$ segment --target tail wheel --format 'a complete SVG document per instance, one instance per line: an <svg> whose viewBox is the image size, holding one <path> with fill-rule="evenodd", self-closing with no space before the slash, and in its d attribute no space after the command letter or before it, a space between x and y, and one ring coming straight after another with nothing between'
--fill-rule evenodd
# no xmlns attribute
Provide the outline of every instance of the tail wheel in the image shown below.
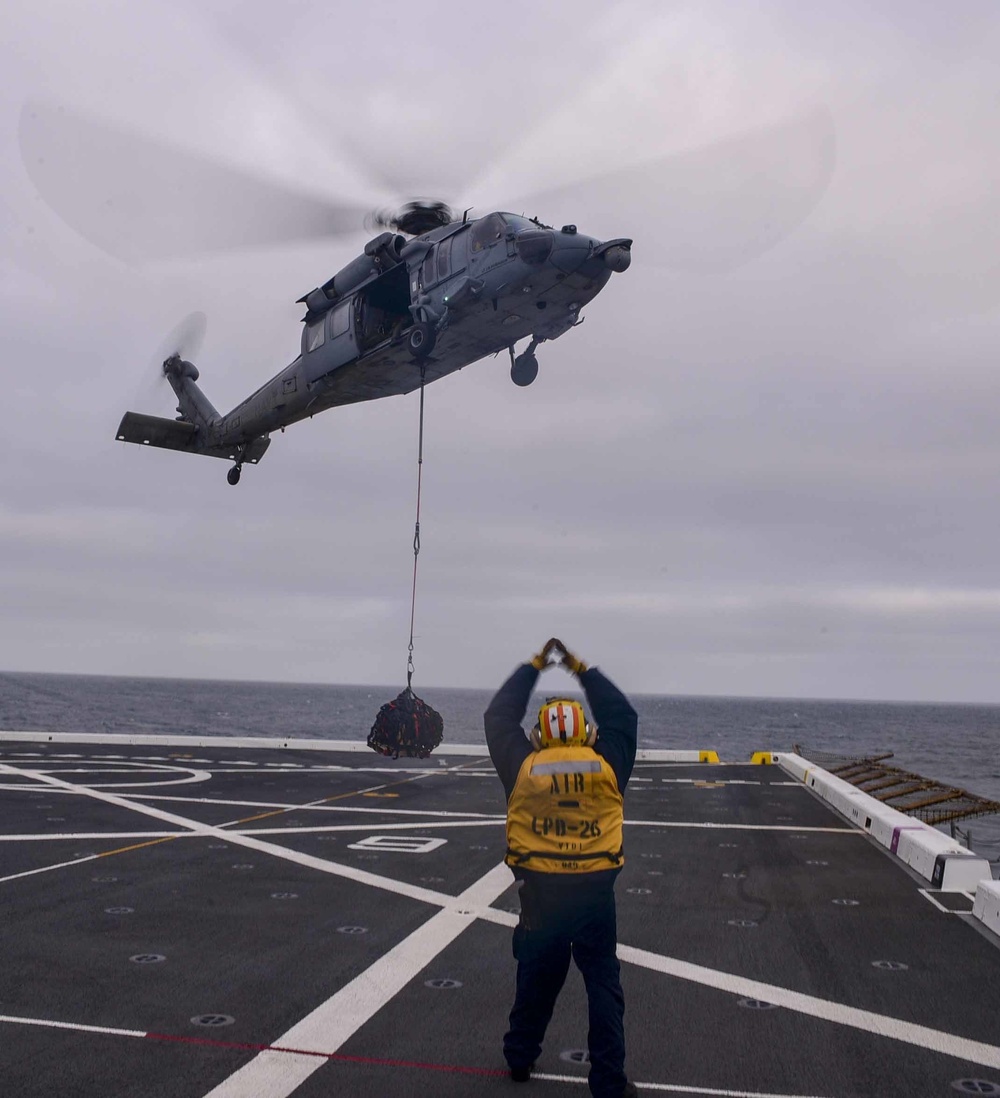
<svg viewBox="0 0 1000 1098"><path fill-rule="evenodd" d="M241 476L241 465L237 464L230 469L227 473L227 480L230 485L234 486L238 484Z"/></svg>
<svg viewBox="0 0 1000 1098"><path fill-rule="evenodd" d="M431 324L421 321L413 324L409 332L408 341L408 348L412 356L419 359L429 356L433 350L436 340L436 333Z"/></svg>

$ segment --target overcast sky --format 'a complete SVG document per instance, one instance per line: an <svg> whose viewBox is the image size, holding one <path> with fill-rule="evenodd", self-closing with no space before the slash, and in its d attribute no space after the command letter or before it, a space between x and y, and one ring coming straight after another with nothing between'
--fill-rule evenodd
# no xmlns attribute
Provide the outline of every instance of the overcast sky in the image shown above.
<svg viewBox="0 0 1000 1098"><path fill-rule="evenodd" d="M24 103L58 104L313 194L374 208L421 193L464 207L530 212L601 238L634 237L634 262L585 309L586 324L539 349L540 377L529 389L511 385L505 355L472 366L428 388L414 686L493 686L554 632L630 690L642 692L1000 702L1000 7L994 2L709 2L559 0L502 3L296 0L8 0L0 49L0 276L5 394L0 451L0 669L388 684L405 681L418 434L416 394L331 411L275 437L265 460L230 488L224 462L115 443L114 431L125 409L172 416L172 393L156 379L155 356L175 323L194 309L208 315L208 334L197 361L206 395L224 412L297 355L301 296L355 257L371 234L127 266L86 242L41 200L21 160L17 128Z"/></svg>

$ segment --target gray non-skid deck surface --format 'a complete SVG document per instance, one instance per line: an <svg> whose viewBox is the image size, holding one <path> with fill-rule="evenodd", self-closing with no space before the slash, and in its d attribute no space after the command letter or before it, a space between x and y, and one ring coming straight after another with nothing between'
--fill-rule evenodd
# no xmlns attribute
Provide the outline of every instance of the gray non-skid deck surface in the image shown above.
<svg viewBox="0 0 1000 1098"><path fill-rule="evenodd" d="M503 867L502 792L487 760L441 754L423 762L392 762L367 754L216 746L188 749L0 742L0 902L4 919L0 964L0 1085L6 1095L244 1098L522 1094L536 1097L585 1095L586 1007L582 981L572 969L533 1082L521 1087L506 1079L500 1049L513 983L510 931L518 901ZM639 762L627 797L626 866L617 885L630 1075L650 1093L896 1098L1000 1091L1000 950L966 915L943 912L920 891L922 884L775 766L685 765Z"/></svg>

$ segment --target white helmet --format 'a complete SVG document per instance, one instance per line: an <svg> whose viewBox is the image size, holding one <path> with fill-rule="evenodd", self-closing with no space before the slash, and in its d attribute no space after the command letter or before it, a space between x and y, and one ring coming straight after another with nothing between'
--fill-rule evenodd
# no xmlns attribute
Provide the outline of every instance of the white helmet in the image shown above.
<svg viewBox="0 0 1000 1098"><path fill-rule="evenodd" d="M596 729L587 722L583 707L578 701L558 697L548 699L540 709L536 723L531 733L531 741L537 751L552 746L592 746L596 739Z"/></svg>

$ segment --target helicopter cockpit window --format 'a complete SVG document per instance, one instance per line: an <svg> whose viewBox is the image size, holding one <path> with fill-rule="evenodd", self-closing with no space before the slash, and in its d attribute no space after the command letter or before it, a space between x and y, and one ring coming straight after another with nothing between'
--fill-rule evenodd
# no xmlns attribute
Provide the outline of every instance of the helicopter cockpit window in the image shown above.
<svg viewBox="0 0 1000 1098"><path fill-rule="evenodd" d="M475 253L483 250L502 238L506 227L501 217L494 213L480 219L474 223L471 232L471 251Z"/></svg>
<svg viewBox="0 0 1000 1098"><path fill-rule="evenodd" d="M505 214L504 218L509 229L516 233L525 230L529 230L538 228L537 222L533 222L528 218L523 216L512 214Z"/></svg>
<svg viewBox="0 0 1000 1098"><path fill-rule="evenodd" d="M321 318L307 325L305 330L303 344L303 352L311 352L324 344L324 338L325 318Z"/></svg>

